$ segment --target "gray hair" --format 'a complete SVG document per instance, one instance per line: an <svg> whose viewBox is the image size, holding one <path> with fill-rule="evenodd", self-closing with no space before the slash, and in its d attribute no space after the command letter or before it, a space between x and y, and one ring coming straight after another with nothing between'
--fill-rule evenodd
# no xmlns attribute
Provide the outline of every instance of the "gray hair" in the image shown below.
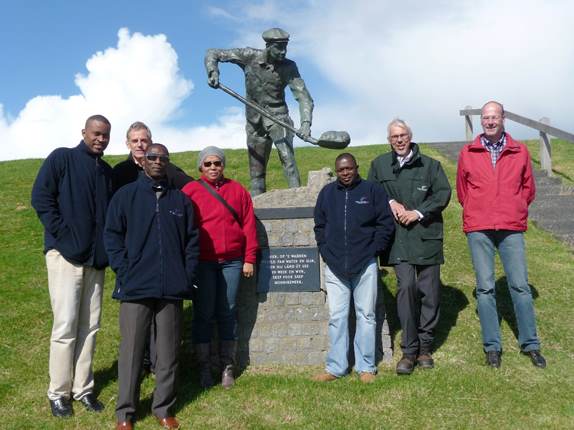
<svg viewBox="0 0 574 430"><path fill-rule="evenodd" d="M391 127L397 126L407 131L410 138L413 136L412 131L410 127L407 123L407 122L399 118L395 118L388 124L387 131L387 136L390 137L390 133Z"/></svg>
<svg viewBox="0 0 574 430"><path fill-rule="evenodd" d="M129 135L132 131L141 130L146 130L148 137L149 140L152 141L152 135L151 131L148 126L144 123L140 121L136 121L130 125L126 133L126 139L129 140Z"/></svg>

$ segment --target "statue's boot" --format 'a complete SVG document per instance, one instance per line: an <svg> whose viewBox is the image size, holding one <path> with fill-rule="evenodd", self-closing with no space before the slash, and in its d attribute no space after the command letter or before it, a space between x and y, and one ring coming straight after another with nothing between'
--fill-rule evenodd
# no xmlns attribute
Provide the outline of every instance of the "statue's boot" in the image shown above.
<svg viewBox="0 0 574 430"><path fill-rule="evenodd" d="M251 195L252 197L265 193L266 189L265 180L265 178L252 178L251 181Z"/></svg>

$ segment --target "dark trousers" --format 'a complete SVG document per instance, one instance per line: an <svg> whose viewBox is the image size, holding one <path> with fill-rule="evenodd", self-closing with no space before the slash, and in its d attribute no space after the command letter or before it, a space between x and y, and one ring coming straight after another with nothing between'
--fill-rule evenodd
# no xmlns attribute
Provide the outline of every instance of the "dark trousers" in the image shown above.
<svg viewBox="0 0 574 430"><path fill-rule="evenodd" d="M156 352L157 356L155 366L156 376L155 380L156 386L153 394L152 413L159 418L171 416L170 409L176 402L176 376L178 365L178 353L181 336L181 323L183 308L182 300L145 299L132 302L121 302L119 319L121 338L118 363L118 382L119 390L116 411L117 421L133 421L139 399L140 377L146 339L150 330L151 321L155 320L156 332Z"/></svg>
<svg viewBox="0 0 574 430"><path fill-rule="evenodd" d="M220 262L200 261L198 268L197 283L199 287L194 299L192 337L194 344L201 344L211 342L213 320L217 322L219 341L233 341L237 339L236 298L241 278L243 263L242 259Z"/></svg>
<svg viewBox="0 0 574 430"><path fill-rule="evenodd" d="M394 266L398 286L397 299L397 310L402 330L401 347L404 354L415 355L432 352L432 345L434 337L434 331L439 319L440 285L440 265L414 265L404 262Z"/></svg>
<svg viewBox="0 0 574 430"><path fill-rule="evenodd" d="M149 336L146 337L143 362L144 369L146 369L155 374L156 351L155 342L156 333L154 320L151 321Z"/></svg>

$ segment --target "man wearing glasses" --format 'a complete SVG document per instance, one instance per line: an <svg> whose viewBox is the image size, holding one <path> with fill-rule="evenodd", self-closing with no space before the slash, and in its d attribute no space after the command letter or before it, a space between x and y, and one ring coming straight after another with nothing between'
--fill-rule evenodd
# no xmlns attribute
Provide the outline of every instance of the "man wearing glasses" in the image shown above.
<svg viewBox="0 0 574 430"><path fill-rule="evenodd" d="M114 166L112 173L112 180L114 192L126 184L136 181L140 173L143 172L143 165L145 153L152 142L152 135L151 131L147 125L139 120L130 125L126 133L126 145L130 151L127 159ZM177 189L181 189L189 182L194 179L188 175L181 169L170 162L165 168L165 172L167 180L172 187ZM150 328L150 334L146 338L146 345L143 366L144 373L155 372L155 330L153 321Z"/></svg>
<svg viewBox="0 0 574 430"><path fill-rule="evenodd" d="M110 265L116 273L116 286L112 296L120 302L120 328L121 338L118 362L118 381L119 391L116 409L117 429L131 430L137 406L145 339L154 320L156 328L156 383L152 403L152 412L164 428L173 429L180 427L172 412L176 399L175 389L182 320L182 300L191 298L199 254L198 235L194 222L193 207L188 198L167 182L166 169L169 163L169 154L167 148L160 144L150 144L143 160L143 173L136 181L121 188L112 199L108 210L104 232L104 244L110 260Z"/></svg>
<svg viewBox="0 0 574 430"><path fill-rule="evenodd" d="M395 119L388 125L388 140L393 150L378 157L371 163L368 179L382 183L389 197L389 202L395 221L395 237L389 254L381 257L381 264L393 265L397 280L397 310L402 330L401 347L403 355L396 368L397 375L407 375L412 373L416 365L423 369L435 367L432 356L434 335L434 331L439 319L440 279L440 265L444 263L443 248L443 223L442 212L449 203L451 190L448 180L439 162L421 153L417 144L411 141L412 131L408 124L400 119Z"/></svg>
<svg viewBox="0 0 574 430"><path fill-rule="evenodd" d="M518 324L518 340L521 351L530 358L535 367L546 368L546 362L540 351L540 344L536 329L536 323L531 291L528 281L523 232L527 230L528 207L535 197L535 185L529 153L525 145L514 140L504 129L504 110L502 104L491 100L482 107L481 116L482 133L470 144L464 146L459 155L457 178L457 189L458 199L463 208L463 229L466 234L476 277L476 298L487 365L494 368L500 367L502 350L495 292L495 254L497 250L503 265Z"/></svg>

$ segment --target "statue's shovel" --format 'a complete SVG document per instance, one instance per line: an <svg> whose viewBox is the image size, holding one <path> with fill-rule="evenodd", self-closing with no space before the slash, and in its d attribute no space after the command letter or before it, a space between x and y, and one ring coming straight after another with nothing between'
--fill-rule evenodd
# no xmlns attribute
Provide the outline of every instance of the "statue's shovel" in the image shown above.
<svg viewBox="0 0 574 430"><path fill-rule="evenodd" d="M322 133L319 139L316 139L310 136L301 135L294 127L277 118L271 113L253 102L248 100L231 89L220 83L219 83L218 87L225 92L258 112L262 115L296 134L298 137L307 142L322 147L332 149L342 149L348 146L350 142L350 135L345 131L329 131Z"/></svg>

